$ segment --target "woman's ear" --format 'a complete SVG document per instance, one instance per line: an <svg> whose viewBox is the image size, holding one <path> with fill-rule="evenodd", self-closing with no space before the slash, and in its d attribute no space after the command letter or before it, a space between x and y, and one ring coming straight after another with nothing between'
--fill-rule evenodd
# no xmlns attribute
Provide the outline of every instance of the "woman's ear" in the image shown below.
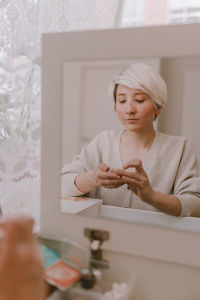
<svg viewBox="0 0 200 300"><path fill-rule="evenodd" d="M155 121L160 114L162 110L162 107L157 107L157 110L156 110L154 119Z"/></svg>
<svg viewBox="0 0 200 300"><path fill-rule="evenodd" d="M161 112L163 107L159 107L156 112L156 116L159 116Z"/></svg>

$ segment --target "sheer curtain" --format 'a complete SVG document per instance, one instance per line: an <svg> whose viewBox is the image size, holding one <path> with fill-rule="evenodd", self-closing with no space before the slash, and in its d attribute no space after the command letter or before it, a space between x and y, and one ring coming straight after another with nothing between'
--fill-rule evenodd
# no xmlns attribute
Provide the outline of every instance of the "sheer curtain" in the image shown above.
<svg viewBox="0 0 200 300"><path fill-rule="evenodd" d="M0 0L0 195L1 207L4 215L20 213L25 212L34 217L37 222L39 216L40 198L40 123L41 119L40 115L41 97L41 52L40 45L42 32L53 32L110 28L118 26L117 22L121 1L115 0L42 0Z"/></svg>
<svg viewBox="0 0 200 300"><path fill-rule="evenodd" d="M41 79L41 52L40 45L42 32L53 32L100 29L133 26L145 26L150 24L199 21L200 13L200 6L199 1L192 0L188 1L179 0L84 0L0 0L0 197L1 205L4 215L19 212L27 212L38 220L40 201L40 133Z"/></svg>
<svg viewBox="0 0 200 300"><path fill-rule="evenodd" d="M0 196L1 206L4 214L10 214L21 211L26 211L35 216L39 208L40 157L40 67L37 60L38 11L39 7L37 1L7 0L1 0L0 3Z"/></svg>

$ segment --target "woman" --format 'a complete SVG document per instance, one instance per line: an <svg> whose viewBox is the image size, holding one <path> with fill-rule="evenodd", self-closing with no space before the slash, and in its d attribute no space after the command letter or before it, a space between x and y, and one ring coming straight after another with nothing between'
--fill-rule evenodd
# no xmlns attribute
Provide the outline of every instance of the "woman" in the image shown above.
<svg viewBox="0 0 200 300"><path fill-rule="evenodd" d="M124 127L120 132L112 131L103 131L92 140L71 163L64 166L62 173L62 195L79 196L85 194L90 197L103 199L104 204L155 211L159 211L176 216L200 216L200 179L198 171L198 163L189 143L184 137L171 136L155 131L153 123L162 110L166 102L167 91L165 83L157 71L145 64L139 63L130 66L117 74L113 80L113 92L116 112Z"/></svg>

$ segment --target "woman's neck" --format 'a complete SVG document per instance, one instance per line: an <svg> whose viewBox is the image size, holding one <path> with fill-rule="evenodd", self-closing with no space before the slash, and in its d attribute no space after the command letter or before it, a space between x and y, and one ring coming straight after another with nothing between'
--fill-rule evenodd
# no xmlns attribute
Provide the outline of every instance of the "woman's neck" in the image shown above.
<svg viewBox="0 0 200 300"><path fill-rule="evenodd" d="M133 131L125 130L124 135L124 142L133 147L136 149L150 149L151 146L154 140L156 133L153 127L152 127L142 131Z"/></svg>

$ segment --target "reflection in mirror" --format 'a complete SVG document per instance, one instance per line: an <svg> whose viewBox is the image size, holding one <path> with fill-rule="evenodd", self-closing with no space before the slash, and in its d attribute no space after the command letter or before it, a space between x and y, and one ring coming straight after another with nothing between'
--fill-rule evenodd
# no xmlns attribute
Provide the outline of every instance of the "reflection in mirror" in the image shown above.
<svg viewBox="0 0 200 300"><path fill-rule="evenodd" d="M198 166L200 159L200 142L197 138L199 125L198 113L200 104L197 100L200 72L200 62L199 57L187 57L177 58L172 58L114 61L87 61L65 62L64 67L63 124L61 207L61 211L67 213L116 218L127 220L132 210L159 212L175 216L200 216L200 181ZM166 98L166 83L168 94ZM108 93L108 86L110 90L110 97Z"/></svg>

